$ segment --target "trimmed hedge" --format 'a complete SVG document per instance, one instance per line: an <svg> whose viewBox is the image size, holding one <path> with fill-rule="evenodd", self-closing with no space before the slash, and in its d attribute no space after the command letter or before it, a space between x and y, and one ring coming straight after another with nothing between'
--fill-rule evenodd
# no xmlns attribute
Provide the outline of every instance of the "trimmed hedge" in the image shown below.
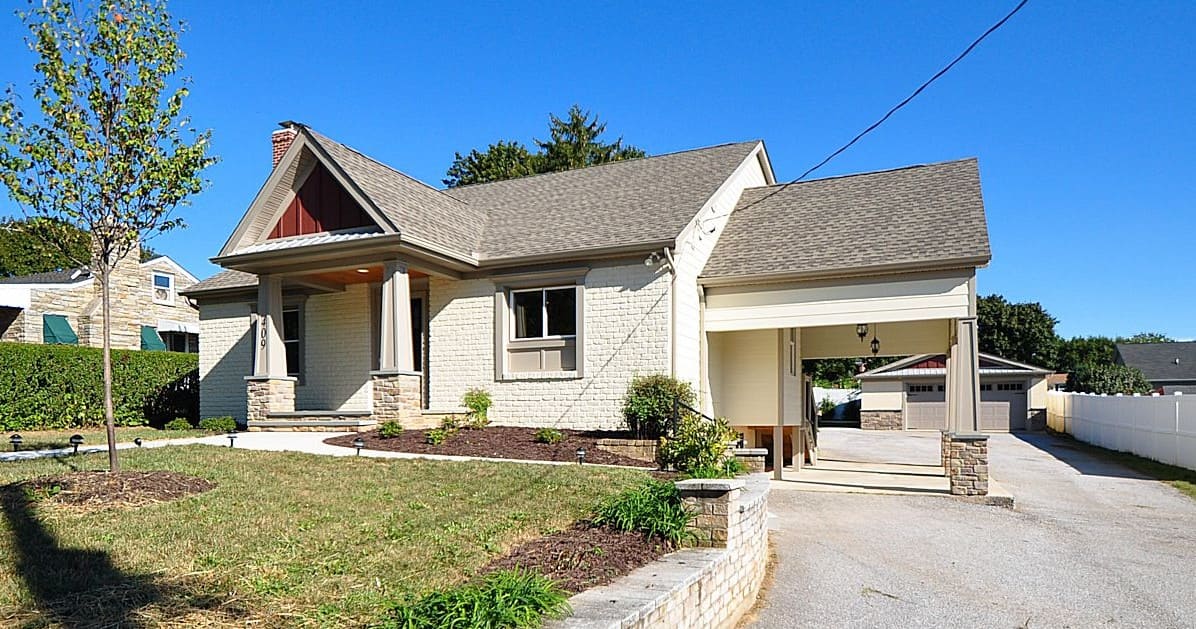
<svg viewBox="0 0 1196 629"><path fill-rule="evenodd" d="M103 391L102 352L99 348L59 345L0 343L0 429L5 431L51 429L95 426L103 423ZM112 350L113 396L116 424L126 426L153 424L159 426L177 417L187 418L194 423L198 418L198 355L169 352Z"/></svg>

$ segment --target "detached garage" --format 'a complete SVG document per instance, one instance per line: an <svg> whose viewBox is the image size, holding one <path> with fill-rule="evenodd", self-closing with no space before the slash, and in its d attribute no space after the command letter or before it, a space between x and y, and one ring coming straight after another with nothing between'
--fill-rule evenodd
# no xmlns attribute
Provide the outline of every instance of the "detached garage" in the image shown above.
<svg viewBox="0 0 1196 629"><path fill-rule="evenodd" d="M926 429L942 430L947 428L946 381L946 356L925 354L903 359L859 375L861 394L861 428L877 430ZM980 407L980 427L986 432L1006 432L1011 430L1042 429L1045 425L1047 377L1052 371L986 354L979 354Z"/></svg>

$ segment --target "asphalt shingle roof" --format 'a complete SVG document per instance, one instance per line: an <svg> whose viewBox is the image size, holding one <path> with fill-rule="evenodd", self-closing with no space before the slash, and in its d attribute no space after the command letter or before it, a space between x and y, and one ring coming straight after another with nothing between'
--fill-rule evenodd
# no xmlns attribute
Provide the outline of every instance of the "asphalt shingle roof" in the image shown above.
<svg viewBox="0 0 1196 629"><path fill-rule="evenodd" d="M257 287L258 281L257 275L230 269L226 269L213 276L203 280L181 291L181 294L187 295L212 291L253 287Z"/></svg>
<svg viewBox="0 0 1196 629"><path fill-rule="evenodd" d="M701 275L708 278L795 273L824 274L885 266L927 264L967 258L991 258L977 160L967 159L956 161L801 182L772 194L780 185L745 190Z"/></svg>
<svg viewBox="0 0 1196 629"><path fill-rule="evenodd" d="M478 255L483 260L556 253L655 242L676 238L706 202L760 142L754 141L716 146L498 182L459 187L444 191L488 216Z"/></svg>
<svg viewBox="0 0 1196 629"><path fill-rule="evenodd" d="M0 278L0 284L69 284L86 279L91 276L86 269L76 268L17 276Z"/></svg>
<svg viewBox="0 0 1196 629"><path fill-rule="evenodd" d="M1170 342L1168 343L1125 343L1116 345L1116 350L1123 363L1141 370L1148 381L1196 380L1196 342Z"/></svg>

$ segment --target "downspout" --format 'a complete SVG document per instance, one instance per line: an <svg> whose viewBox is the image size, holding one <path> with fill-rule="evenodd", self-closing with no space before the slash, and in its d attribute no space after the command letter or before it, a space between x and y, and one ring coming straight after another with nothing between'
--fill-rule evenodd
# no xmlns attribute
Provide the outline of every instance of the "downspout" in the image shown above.
<svg viewBox="0 0 1196 629"><path fill-rule="evenodd" d="M677 340L676 336L678 328L676 319L677 303L677 285L676 281L677 273L673 256L670 249L666 246L663 251L671 277L669 289L670 305L669 321L670 361L670 377L677 378Z"/></svg>

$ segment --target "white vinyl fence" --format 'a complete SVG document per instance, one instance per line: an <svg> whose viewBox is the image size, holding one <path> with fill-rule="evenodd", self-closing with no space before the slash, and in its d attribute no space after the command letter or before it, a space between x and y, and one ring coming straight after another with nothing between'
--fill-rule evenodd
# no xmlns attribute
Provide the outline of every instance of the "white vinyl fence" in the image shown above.
<svg viewBox="0 0 1196 629"><path fill-rule="evenodd" d="M1050 391L1048 395L1048 427L1056 431L1067 433L1082 441L1112 450L1127 452L1166 463L1196 470L1196 396L1111 396Z"/></svg>

